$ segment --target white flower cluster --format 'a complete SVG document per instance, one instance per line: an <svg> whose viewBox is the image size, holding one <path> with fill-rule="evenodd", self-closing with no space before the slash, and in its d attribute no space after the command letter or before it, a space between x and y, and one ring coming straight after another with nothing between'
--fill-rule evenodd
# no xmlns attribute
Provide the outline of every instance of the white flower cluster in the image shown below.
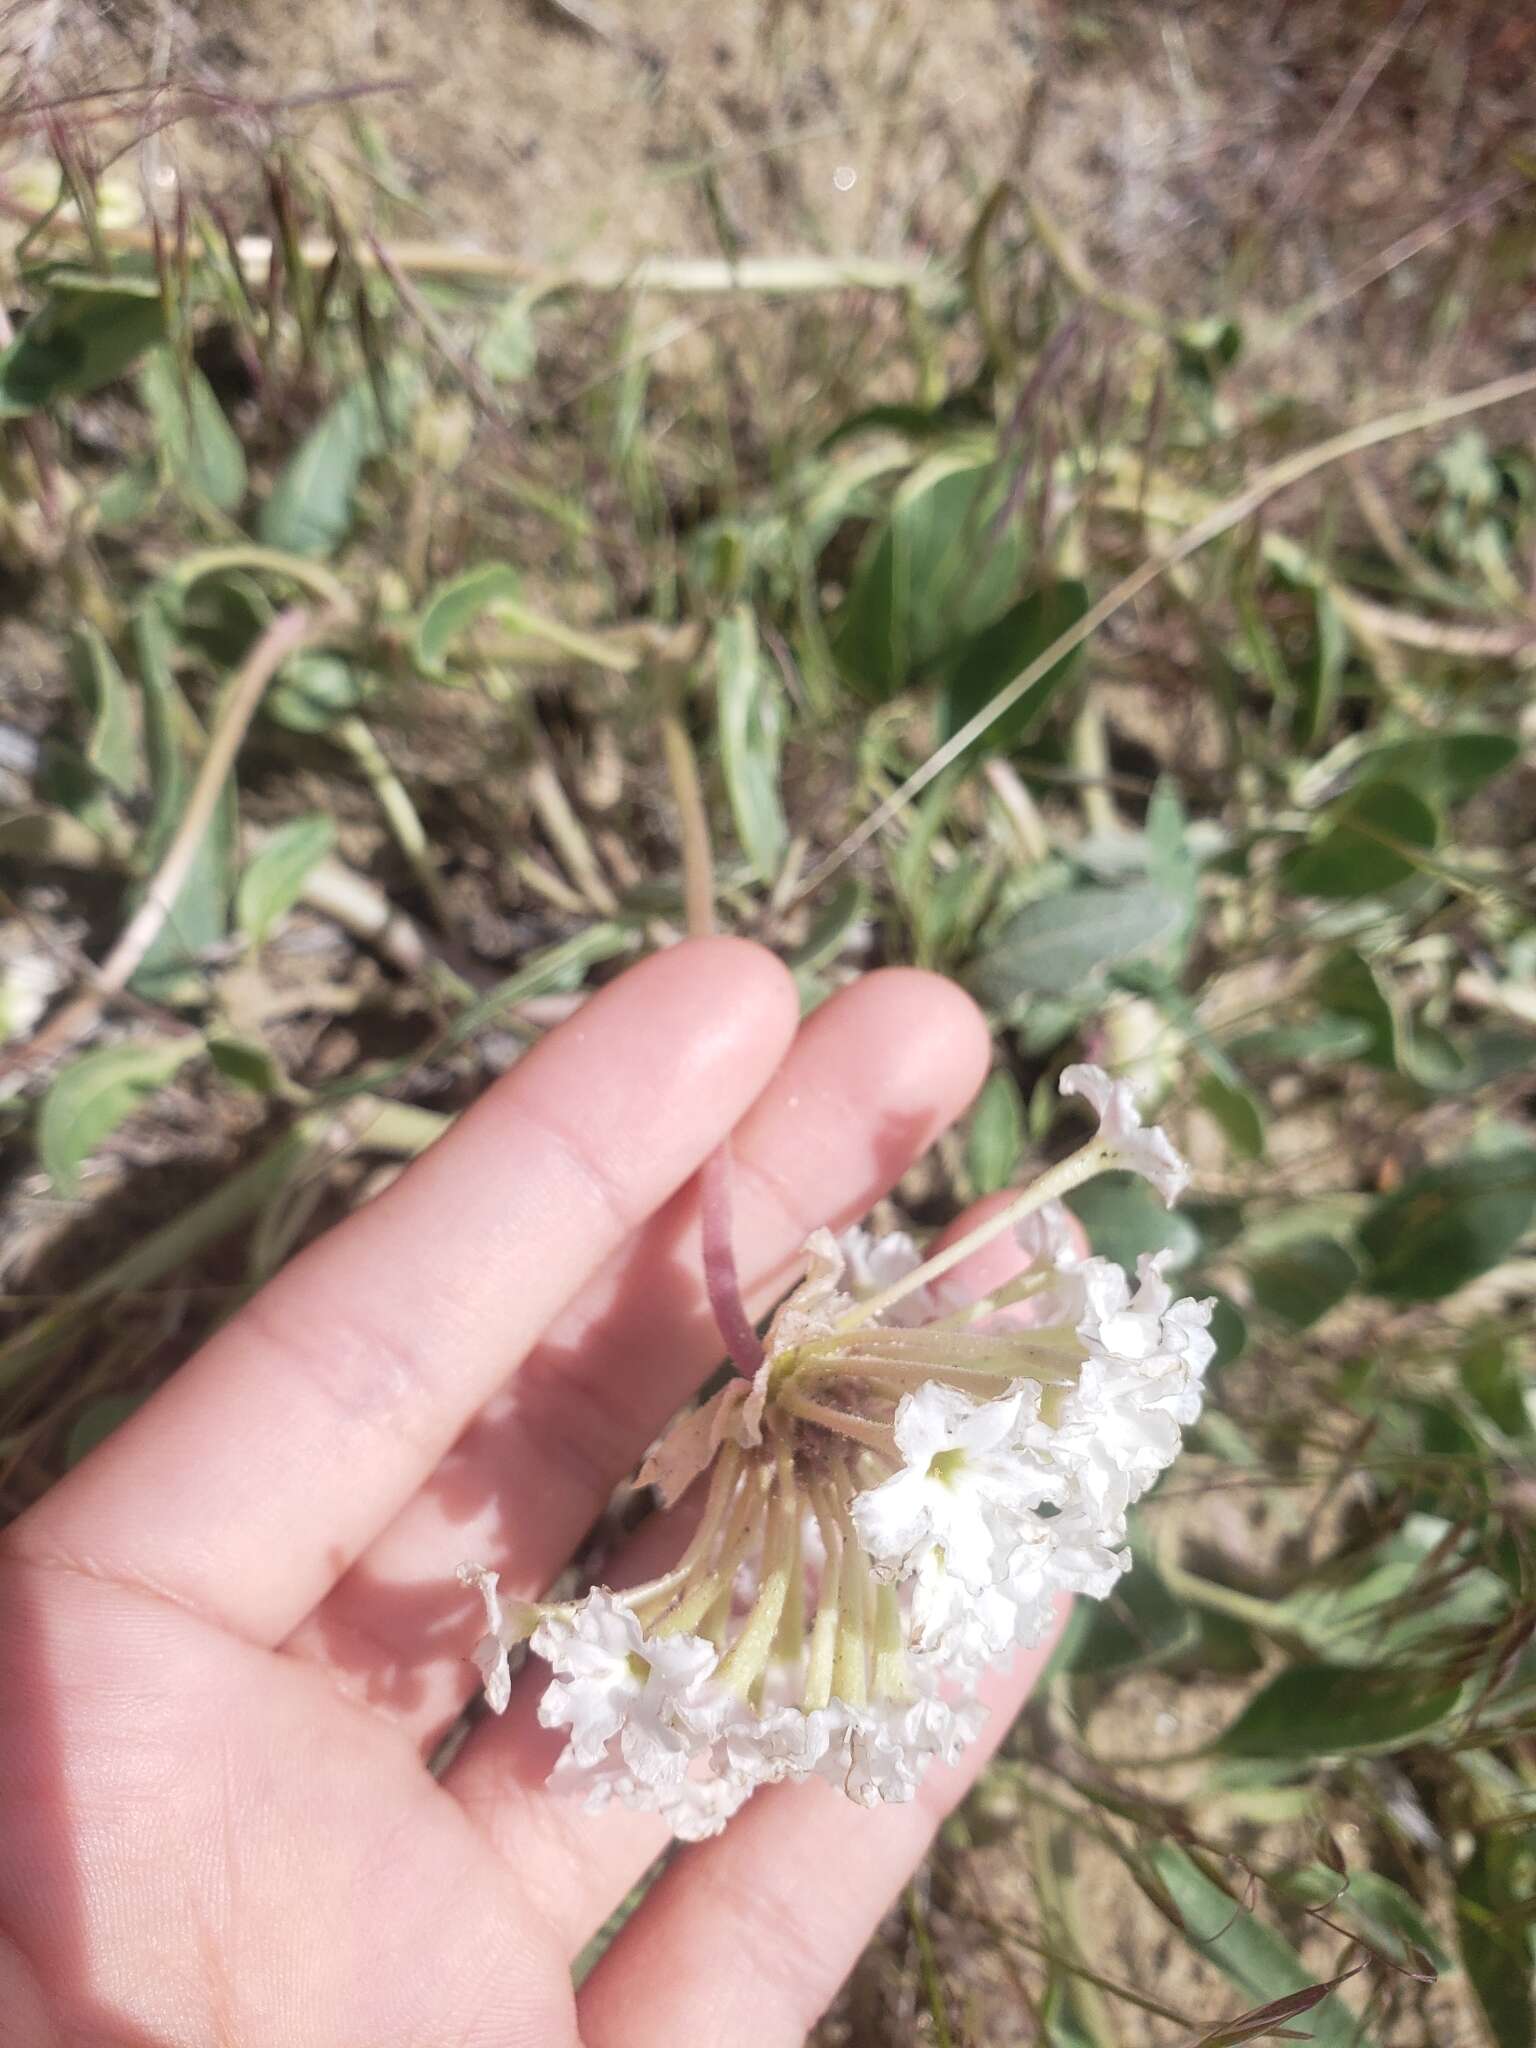
<svg viewBox="0 0 1536 2048"><path fill-rule="evenodd" d="M716 1832L759 1784L819 1774L865 1805L910 1797L932 1759L954 1762L985 1716L973 1695L981 1673L1046 1635L1061 1594L1104 1596L1127 1566L1125 1512L1171 1461L1200 1408L1202 1376L1213 1352L1209 1303L1174 1299L1158 1257L1141 1259L1136 1286L1108 1260L1079 1257L1059 1194L1110 1166L1142 1172L1171 1202L1188 1173L1163 1131L1142 1127L1129 1088L1091 1067L1065 1073L1062 1091L1086 1096L1102 1118L1098 1136L965 1242L1011 1225L1030 1261L1019 1279L982 1302L951 1302L943 1279L956 1251L923 1264L909 1238L818 1234L808 1247L808 1275L773 1318L756 1383L737 1382L676 1425L641 1473L674 1500L708 1467L707 1500L682 1560L662 1577L621 1593L599 1588L571 1605L502 1603L494 1573L463 1568L486 1602L487 1632L475 1651L495 1711L510 1698L509 1647L526 1639L553 1672L538 1706L543 1725L570 1731L550 1782L660 1815L688 1840Z"/></svg>

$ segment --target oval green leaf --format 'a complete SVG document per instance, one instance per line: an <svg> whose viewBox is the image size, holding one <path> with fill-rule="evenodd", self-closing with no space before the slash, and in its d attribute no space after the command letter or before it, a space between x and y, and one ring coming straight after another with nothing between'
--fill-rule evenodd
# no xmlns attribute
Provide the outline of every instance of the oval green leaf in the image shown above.
<svg viewBox="0 0 1536 2048"><path fill-rule="evenodd" d="M1296 1665L1276 1675L1211 1746L1209 1754L1231 1758L1315 1759L1339 1755L1383 1753L1399 1749L1443 1727L1455 1715L1464 1697L1460 1682L1447 1682L1439 1669L1410 1667L1365 1670L1353 1665Z"/></svg>
<svg viewBox="0 0 1536 2048"><path fill-rule="evenodd" d="M77 1192L80 1167L96 1146L192 1057L203 1049L202 1037L191 1032L183 1037L142 1039L97 1049L68 1064L55 1079L41 1103L37 1128L38 1150L43 1165L60 1194L71 1197Z"/></svg>
<svg viewBox="0 0 1536 2048"><path fill-rule="evenodd" d="M258 518L258 535L263 545L302 556L321 556L333 552L349 534L354 517L356 493L365 461L380 451L384 442L377 403L370 385L356 385L325 412L280 475Z"/></svg>
<svg viewBox="0 0 1536 2048"><path fill-rule="evenodd" d="M332 820L324 814L312 814L280 826L249 862L237 888L236 907L239 925L255 943L261 943L296 903L312 870L334 845L335 829Z"/></svg>
<svg viewBox="0 0 1536 2048"><path fill-rule="evenodd" d="M1433 850L1439 836L1435 813L1417 793L1399 782L1375 781L1360 786L1325 812L1322 832L1312 843L1291 853L1281 864L1280 877L1285 886L1296 893L1331 898L1352 898L1388 890L1421 870L1416 854Z"/></svg>
<svg viewBox="0 0 1536 2048"><path fill-rule="evenodd" d="M998 465L945 456L920 466L897 491L889 512L865 548L845 600L831 628L832 655L845 678L865 697L881 702L922 677L1003 611L1017 592L1025 567L1025 546L1018 519L1006 516L1008 480Z"/></svg>
<svg viewBox="0 0 1536 2048"><path fill-rule="evenodd" d="M1149 952L1176 934L1184 918L1184 906L1176 894L1154 882L1114 887L1076 886L1025 905L1010 919L971 970L971 987L984 1004L1006 1014L1032 995L1080 995L1085 987L1102 982L1107 968Z"/></svg>
<svg viewBox="0 0 1536 2048"><path fill-rule="evenodd" d="M64 397L87 394L123 374L144 351L162 338L166 319L158 285L150 280L72 274L56 276L50 295L0 355L0 418L23 416Z"/></svg>
<svg viewBox="0 0 1536 2048"><path fill-rule="evenodd" d="M170 348L161 346L148 356L139 374L139 392L154 424L157 452L172 483L189 496L227 512L234 512L246 495L247 473L244 451L204 374L193 364L181 364Z"/></svg>
<svg viewBox="0 0 1536 2048"><path fill-rule="evenodd" d="M1362 761L1363 772L1373 780L1386 779L1409 787L1431 803L1455 803L1465 799L1513 764L1519 753L1519 742L1509 734L1480 730L1400 741L1372 750Z"/></svg>
<svg viewBox="0 0 1536 2048"><path fill-rule="evenodd" d="M1536 1149L1520 1146L1494 1154L1470 1156L1419 1172L1371 1209L1357 1235L1367 1257L1365 1286L1374 1293L1402 1302L1438 1300L1507 1259L1536 1218Z"/></svg>
<svg viewBox="0 0 1536 2048"><path fill-rule="evenodd" d="M70 657L71 674L77 694L91 722L84 754L88 763L118 794L130 795L138 788L142 775L139 741L129 689L114 657L99 631L89 623L78 626L72 637Z"/></svg>
<svg viewBox="0 0 1536 2048"><path fill-rule="evenodd" d="M1347 1250L1335 1241L1318 1236L1306 1236L1284 1244L1266 1256L1254 1260L1248 1270L1256 1305L1295 1329L1306 1328L1343 1300L1359 1280L1359 1266Z"/></svg>
<svg viewBox="0 0 1536 2048"><path fill-rule="evenodd" d="M986 707L1068 630L1078 623L1088 608L1088 590L1079 580L1059 580L1036 590L967 642L949 660L939 708L939 737L946 741ZM1074 649L1056 663L988 726L973 744L975 753L1012 751L1026 741L1075 666L1082 650Z"/></svg>
<svg viewBox="0 0 1536 2048"><path fill-rule="evenodd" d="M472 567L435 589L418 619L413 640L416 663L423 673L434 677L444 674L449 650L484 611L500 600L516 600L521 580L509 564L487 563Z"/></svg>
<svg viewBox="0 0 1536 2048"><path fill-rule="evenodd" d="M1009 1185L1017 1169L1024 1140L1024 1106L1018 1085L1012 1074L1002 1068L991 1073L976 1103L966 1141L966 1164L977 1195L991 1194Z"/></svg>

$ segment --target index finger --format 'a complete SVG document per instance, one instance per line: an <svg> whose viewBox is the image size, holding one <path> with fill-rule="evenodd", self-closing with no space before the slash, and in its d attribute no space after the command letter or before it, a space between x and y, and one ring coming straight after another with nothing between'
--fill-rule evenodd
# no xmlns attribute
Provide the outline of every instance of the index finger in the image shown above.
<svg viewBox="0 0 1536 2048"><path fill-rule="evenodd" d="M695 1171L761 1090L792 1038L799 1010L792 979L768 951L732 938L690 941L633 967L522 1060L388 1190L297 1258L147 1404L10 1531L10 1547L158 1591L255 1639L275 1644L288 1634L433 1469L463 1426L587 1279Z"/></svg>

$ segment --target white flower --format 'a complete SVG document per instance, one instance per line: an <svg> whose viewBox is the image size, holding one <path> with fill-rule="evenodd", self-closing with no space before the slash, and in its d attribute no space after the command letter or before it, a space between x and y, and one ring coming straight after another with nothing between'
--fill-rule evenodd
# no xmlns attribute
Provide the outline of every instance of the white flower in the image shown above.
<svg viewBox="0 0 1536 2048"><path fill-rule="evenodd" d="M685 1718L688 1710L701 1704L704 1686L718 1659L712 1645L690 1634L647 1638L635 1614L615 1595L599 1587L571 1612L548 1614L533 1635L531 1648L549 1663L556 1675L541 1697L537 1716L545 1727L570 1727L568 1752L575 1766L595 1767L617 1734L624 1761L641 1782L656 1784L680 1780L698 1743Z"/></svg>
<svg viewBox="0 0 1536 2048"><path fill-rule="evenodd" d="M465 1562L457 1570L460 1583L476 1588L484 1603L486 1632L474 1646L472 1657L483 1679L487 1703L496 1714L504 1713L510 1698L509 1650L527 1638L538 1620L538 1610L524 1601L511 1601L504 1607L499 1595L499 1574Z"/></svg>
<svg viewBox="0 0 1536 2048"><path fill-rule="evenodd" d="M1045 1265L1060 1269L1076 1266L1083 1258L1077 1228L1071 1213L1061 1201L1050 1201L1019 1221L1014 1230L1015 1240L1031 1266Z"/></svg>
<svg viewBox="0 0 1536 2048"><path fill-rule="evenodd" d="M678 1840L697 1841L719 1833L752 1792L754 1784L716 1776L686 1776L675 1782L652 1783L642 1780L619 1759L607 1755L594 1767L576 1765L568 1749L555 1764L548 1781L552 1791L581 1796L587 1813L605 1812L615 1802L633 1811L657 1814Z"/></svg>
<svg viewBox="0 0 1536 2048"><path fill-rule="evenodd" d="M1004 1560L1002 1579L1015 1611L1014 1641L1025 1647L1041 1641L1050 1628L1057 1593L1072 1592L1103 1598L1130 1563L1127 1552L1111 1547L1101 1517L1089 1502L1079 1498L1053 1515L1027 1517L1018 1527L1016 1540Z"/></svg>
<svg viewBox="0 0 1536 2048"><path fill-rule="evenodd" d="M934 1380L903 1397L894 1416L894 1439L905 1469L853 1500L852 1518L864 1548L887 1577L901 1574L938 1547L950 1572L978 1589L990 1583L1000 1514L1014 1504L1034 1504L1051 1492L1052 1479L1041 1463L1022 1454L1018 1439L1022 1423L1034 1417L1041 1396L1038 1385L1022 1382L996 1400L981 1403Z"/></svg>
<svg viewBox="0 0 1536 2048"><path fill-rule="evenodd" d="M862 1708L835 1701L828 1711L833 1730L832 1742L818 1765L818 1774L864 1807L912 1799L930 1763L936 1758L952 1765L979 1731L987 1710L971 1702L956 1707L930 1690L911 1700L876 1702Z"/></svg>
<svg viewBox="0 0 1536 2048"><path fill-rule="evenodd" d="M1077 1463L1086 1488L1107 1515L1116 1516L1137 1499L1177 1454L1183 1429L1198 1419L1202 1398L1201 1379L1215 1348L1208 1327L1214 1302L1175 1298L1161 1275L1167 1252L1138 1260L1138 1287L1133 1297L1123 1271L1102 1258L1086 1261L1077 1276L1082 1292L1082 1309L1076 1326L1087 1352L1077 1383L1064 1398L1053 1438L1057 1449Z"/></svg>
<svg viewBox="0 0 1536 2048"><path fill-rule="evenodd" d="M806 1710L796 1706L779 1706L756 1711L738 1699L721 1733L721 1751L728 1776L749 1787L805 1776L816 1768L834 1736L832 1718L826 1709Z"/></svg>
<svg viewBox="0 0 1536 2048"><path fill-rule="evenodd" d="M1114 1165L1141 1175L1155 1187L1167 1206L1172 1207L1190 1181L1189 1168L1160 1126L1143 1127L1132 1086L1125 1080L1114 1080L1102 1069L1085 1063L1066 1067L1059 1080L1060 1093L1085 1097L1101 1119L1099 1136L1112 1152Z"/></svg>
<svg viewBox="0 0 1536 2048"><path fill-rule="evenodd" d="M972 1588L946 1567L944 1557L931 1551L920 1563L911 1581L913 1636L920 1663L929 1659L943 1674L958 1679L972 1679L1007 1656L1017 1638L1018 1614L1013 1597L999 1582Z"/></svg>
<svg viewBox="0 0 1536 2048"><path fill-rule="evenodd" d="M874 1296L915 1270L923 1262L911 1235L900 1231L878 1237L858 1226L843 1233L836 1241L847 1265L842 1281L856 1301ZM890 1306L878 1319L886 1326L917 1327L932 1319L935 1307L927 1288L919 1288Z"/></svg>

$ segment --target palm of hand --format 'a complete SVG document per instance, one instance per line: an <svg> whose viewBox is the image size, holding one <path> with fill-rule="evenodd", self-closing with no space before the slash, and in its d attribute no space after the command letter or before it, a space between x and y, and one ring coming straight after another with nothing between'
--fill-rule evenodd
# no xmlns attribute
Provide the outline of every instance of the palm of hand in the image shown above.
<svg viewBox="0 0 1536 2048"><path fill-rule="evenodd" d="M18 2043L266 2042L301 2048L398 2041L575 2042L568 1960L518 1887L515 1872L424 1768L414 1743L374 1712L345 1698L314 1664L241 1642L146 1590L118 1587L59 1566L26 1564L0 1574L11 1651L48 1675L46 1702L23 1699L2 1713L13 1819L5 1835L5 1923L20 1946L0 1956L0 2006Z"/></svg>
<svg viewBox="0 0 1536 2048"><path fill-rule="evenodd" d="M640 2045L691 2037L768 2044L800 2040L968 1772L941 1773L916 1807L857 1813L817 1785L759 1794L723 1837L678 1860L575 2000L569 1961L662 1846L645 1816L586 1816L541 1786L557 1743L536 1726L526 1684L503 1723L477 1727L440 1783L423 1762L472 1691L473 1602L451 1579L463 1556L501 1562L508 1587L535 1591L558 1570L615 1482L712 1362L717 1347L696 1265L692 1173L734 1126L743 1272L759 1304L781 1286L810 1227L859 1215L969 1099L986 1061L985 1031L962 997L925 975L877 974L825 1006L797 1035L793 987L769 956L736 941L701 941L637 967L528 1058L390 1191L300 1258L151 1402L6 1536L0 1559L0 2043L393 2048L393 2044ZM1039 1657L998 1690L997 1734Z"/></svg>

